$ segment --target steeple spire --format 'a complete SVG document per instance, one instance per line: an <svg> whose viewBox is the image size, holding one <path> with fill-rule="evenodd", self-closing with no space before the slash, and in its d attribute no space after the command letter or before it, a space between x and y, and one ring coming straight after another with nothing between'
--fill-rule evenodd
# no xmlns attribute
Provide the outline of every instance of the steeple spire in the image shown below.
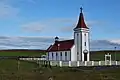
<svg viewBox="0 0 120 80"><path fill-rule="evenodd" d="M80 11L81 11L80 14L79 19L77 25L75 29L78 28L87 28L88 30L88 28L85 23L83 13L83 8L81 6Z"/></svg>

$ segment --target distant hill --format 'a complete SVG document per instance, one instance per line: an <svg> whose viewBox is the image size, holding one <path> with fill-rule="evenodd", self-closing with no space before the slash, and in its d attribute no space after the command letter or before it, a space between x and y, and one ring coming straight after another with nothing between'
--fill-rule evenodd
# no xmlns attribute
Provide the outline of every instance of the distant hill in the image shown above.
<svg viewBox="0 0 120 80"><path fill-rule="evenodd" d="M35 57L39 57L44 54L46 54L46 50L31 49L30 49L11 49L7 50L0 50L0 56L28 56ZM91 51L90 54L90 60L93 60L91 61L95 60L99 61L100 60L104 60L104 58L105 54L110 53L112 56L112 60L120 60L120 50L102 50L100 51ZM116 54L116 58L115 56Z"/></svg>
<svg viewBox="0 0 120 80"><path fill-rule="evenodd" d="M46 50L42 50L34 49L10 49L6 50L0 50L0 56L39 56L46 53Z"/></svg>
<svg viewBox="0 0 120 80"><path fill-rule="evenodd" d="M26 51L30 52L28 51L37 52L46 52L46 50L33 49L8 49L4 50L0 50L0 52L4 52L2 51L10 52L8 51L12 52L11 51L13 52L18 51L23 51L28 52Z"/></svg>
<svg viewBox="0 0 120 80"><path fill-rule="evenodd" d="M107 53L111 54L111 59L114 60L120 60L120 50L102 50L100 51L91 51L90 54L91 54L90 57L91 60L105 60L104 56L106 55L104 54L108 54Z"/></svg>

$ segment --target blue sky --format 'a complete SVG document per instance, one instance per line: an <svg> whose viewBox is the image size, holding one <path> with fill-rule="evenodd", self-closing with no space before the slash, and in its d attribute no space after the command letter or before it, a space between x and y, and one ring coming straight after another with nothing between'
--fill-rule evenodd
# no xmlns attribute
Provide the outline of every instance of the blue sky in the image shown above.
<svg viewBox="0 0 120 80"><path fill-rule="evenodd" d="M120 6L120 1L118 0L0 0L0 25L1 27L0 32L0 36L15 37L21 37L19 36L26 37L53 37L58 36L62 38L72 38L73 36L73 29L76 25L80 11L80 7L82 6L83 7L83 11L85 18L85 20L87 24L90 29L90 38L93 40L111 40L114 42L120 43L120 39L119 41L120 35L120 26L119 20L120 22L120 15L119 17L120 11L119 12Z"/></svg>

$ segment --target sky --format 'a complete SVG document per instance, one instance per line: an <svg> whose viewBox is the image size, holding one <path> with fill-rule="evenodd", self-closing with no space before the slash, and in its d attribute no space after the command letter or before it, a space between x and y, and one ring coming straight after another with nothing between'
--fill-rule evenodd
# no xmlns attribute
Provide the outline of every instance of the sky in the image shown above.
<svg viewBox="0 0 120 80"><path fill-rule="evenodd" d="M49 45L54 42L53 37L58 36L62 39L60 40L73 38L73 28L75 28L77 23L80 11L80 7L83 7L83 12L86 24L90 29L90 38L92 43L90 44L95 44L92 42L97 41L95 42L103 41L100 43L104 43L102 46L106 45L106 41L108 41L111 46L111 43L114 43L113 47L120 44L120 29L119 24L120 18L119 14L120 14L119 8L120 10L120 1L118 0L0 0L0 28L1 26L0 33L0 49L13 48L37 48L44 49L48 47L45 45ZM27 45L25 41L29 42L27 43ZM43 47L40 45L44 45ZM99 48L99 43L98 45Z"/></svg>

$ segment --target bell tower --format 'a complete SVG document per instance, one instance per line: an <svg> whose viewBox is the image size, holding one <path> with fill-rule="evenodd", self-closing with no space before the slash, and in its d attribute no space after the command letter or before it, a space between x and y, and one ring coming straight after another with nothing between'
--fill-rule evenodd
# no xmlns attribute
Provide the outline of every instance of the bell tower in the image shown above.
<svg viewBox="0 0 120 80"><path fill-rule="evenodd" d="M90 43L89 38L89 29L86 25L84 19L83 13L82 10L84 9L80 8L80 14L78 22L75 28L74 29L74 37L75 51L76 58L75 61L89 61L90 60L89 55L90 55L89 50L89 41Z"/></svg>

